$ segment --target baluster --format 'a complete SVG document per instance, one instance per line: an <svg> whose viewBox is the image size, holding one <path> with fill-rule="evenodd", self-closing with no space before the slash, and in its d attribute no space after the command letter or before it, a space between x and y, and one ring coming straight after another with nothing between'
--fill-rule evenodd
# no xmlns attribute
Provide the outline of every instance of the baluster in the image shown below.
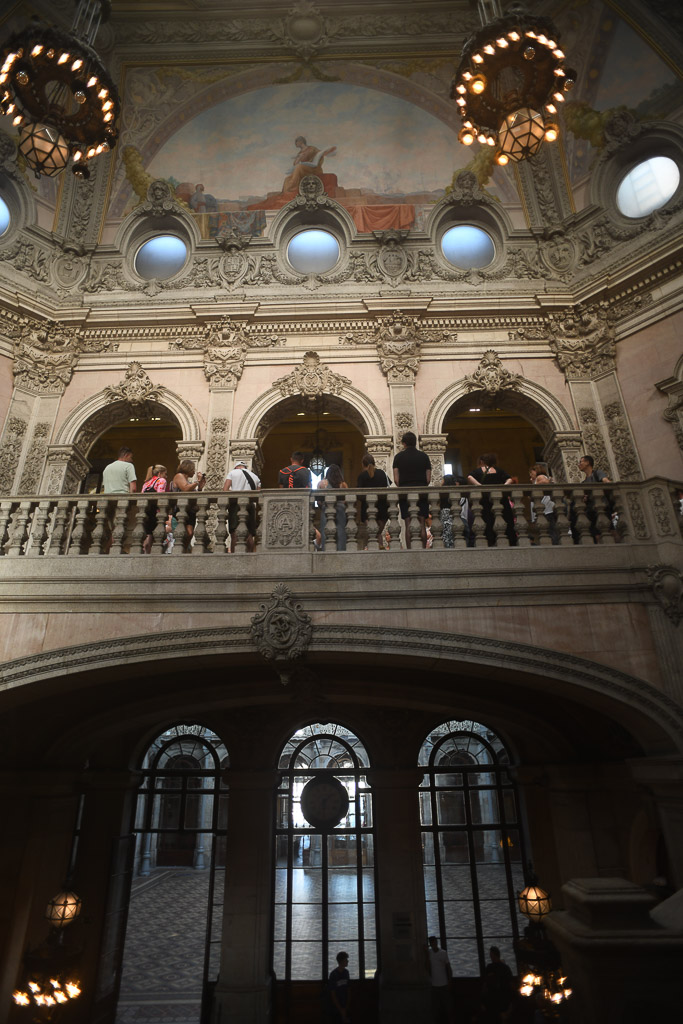
<svg viewBox="0 0 683 1024"><path fill-rule="evenodd" d="M252 496L252 507L256 523L256 527L254 535L254 550L261 546L262 538L262 523L263 507L260 496L255 492Z"/></svg>
<svg viewBox="0 0 683 1024"><path fill-rule="evenodd" d="M60 555L66 553L66 545L68 529L71 519L71 502L67 499L59 498L55 507L47 545L46 552L52 555Z"/></svg>
<svg viewBox="0 0 683 1024"><path fill-rule="evenodd" d="M51 503L49 499L44 499L39 502L35 509L31 532L31 542L26 553L28 557L37 557L43 555L43 547L48 535L47 527L50 515L50 509Z"/></svg>
<svg viewBox="0 0 683 1024"><path fill-rule="evenodd" d="M80 499L76 501L74 508L74 516L68 548L67 555L71 556L75 556L87 553L86 532L88 507L90 503L90 499Z"/></svg>
<svg viewBox="0 0 683 1024"><path fill-rule="evenodd" d="M380 548L380 543L378 537L378 533L379 527L377 519L377 513L378 495L374 493L369 493L366 498L367 504L367 549L374 552Z"/></svg>
<svg viewBox="0 0 683 1024"><path fill-rule="evenodd" d="M316 530L315 519L317 507L314 497L314 492L310 492L309 509L309 547L311 551L317 550L315 545L316 537ZM259 534L261 531L261 527L259 527ZM261 539L259 535L259 540Z"/></svg>
<svg viewBox="0 0 683 1024"><path fill-rule="evenodd" d="M153 534L152 543L150 554L162 554L166 551L165 544L167 536L166 529L166 523L169 517L170 513L171 500L164 492L160 492L157 502L157 523Z"/></svg>
<svg viewBox="0 0 683 1024"><path fill-rule="evenodd" d="M409 523L407 530L407 539L409 538L411 548L415 548L421 546L422 540L421 526L418 518L419 506L419 495L415 492L409 492L407 496L408 502Z"/></svg>
<svg viewBox="0 0 683 1024"><path fill-rule="evenodd" d="M432 536L432 549L444 549L443 534L443 524L441 516L442 511L440 507L436 507L437 503L435 502L432 518L431 530ZM447 498L447 494L440 494L438 500L438 505L440 506L442 499Z"/></svg>
<svg viewBox="0 0 683 1024"><path fill-rule="evenodd" d="M587 510L587 496L585 492L574 491L574 498L575 528L579 535L578 543L581 545L588 545L593 543L593 538L591 532L591 525Z"/></svg>
<svg viewBox="0 0 683 1024"><path fill-rule="evenodd" d="M452 507L451 511L452 517L452 522L453 544L454 549L461 549L467 546L467 534L469 527L467 522L462 518L462 514L467 505L463 506L460 502L463 497L467 498L467 494L457 491L452 493Z"/></svg>
<svg viewBox="0 0 683 1024"><path fill-rule="evenodd" d="M480 489L476 488L470 492L470 505L473 515L473 523L472 528L476 546L483 546L486 542L486 537L485 532L486 528L484 519L482 506L483 496Z"/></svg>
<svg viewBox="0 0 683 1024"><path fill-rule="evenodd" d="M517 536L517 546L522 547L528 547L531 545L530 524L526 516L525 495L524 490L521 488L510 493L514 502L514 514L516 519L515 528Z"/></svg>
<svg viewBox="0 0 683 1024"><path fill-rule="evenodd" d="M95 525L91 535L91 539L90 554L102 554L106 553L105 542L108 530L109 514L109 503L105 498L99 498L95 515Z"/></svg>
<svg viewBox="0 0 683 1024"><path fill-rule="evenodd" d="M0 502L0 554L4 554L4 548L8 538L8 530L12 507L12 501L4 501Z"/></svg>
<svg viewBox="0 0 683 1024"><path fill-rule="evenodd" d="M114 505L114 510L110 551L113 554L119 554L123 552L126 542L127 525L129 513L130 500L126 498L117 498Z"/></svg>
<svg viewBox="0 0 683 1024"><path fill-rule="evenodd" d="M236 497L237 503L237 517L238 521L235 533L235 553L243 553L247 552L247 540L249 532L247 522L248 518L249 498L249 494L245 492L238 492Z"/></svg>
<svg viewBox="0 0 683 1024"><path fill-rule="evenodd" d="M228 533L227 526L227 511L228 501L227 497L221 496L215 501L216 513L216 523L214 533L215 537L214 542L214 553L222 555L226 553L226 541Z"/></svg>
<svg viewBox="0 0 683 1024"><path fill-rule="evenodd" d="M556 528L560 546L572 546L573 542L568 514L568 502L570 494L566 489L557 488L552 491L552 498L555 504Z"/></svg>
<svg viewBox="0 0 683 1024"><path fill-rule="evenodd" d="M595 505L597 514L596 525L597 530L600 535L599 540L608 543L615 543L615 532L612 528L611 515L609 508L610 500L609 492L601 488L596 488L595 493Z"/></svg>
<svg viewBox="0 0 683 1024"><path fill-rule="evenodd" d="M208 511L208 497L203 495L196 498L196 520L194 530L194 536L195 542L193 546L194 553L198 554L203 553L207 553L208 547L208 536L206 526L206 522Z"/></svg>
<svg viewBox="0 0 683 1024"><path fill-rule="evenodd" d="M342 500L344 503L346 515L346 550L351 551L358 551L357 534L358 529L357 518L357 496L353 493L347 493Z"/></svg>
<svg viewBox="0 0 683 1024"><path fill-rule="evenodd" d="M187 531L187 523L189 511L188 499L183 495L177 499L177 503L175 512L176 526L173 530L174 543L170 554L185 553L188 536Z"/></svg>
<svg viewBox="0 0 683 1024"><path fill-rule="evenodd" d="M500 546L504 537L507 541L506 532L506 524L502 514L502 503L503 497L501 491L494 490L490 492L490 497L493 515L493 522L492 526L495 542L495 546Z"/></svg>
<svg viewBox="0 0 683 1024"><path fill-rule="evenodd" d="M388 511L389 519L387 527L390 539L390 548L397 550L400 536L399 507L399 497L396 491L391 489L388 494Z"/></svg>
<svg viewBox="0 0 683 1024"><path fill-rule="evenodd" d="M324 550L329 551L337 551L336 500L337 502L336 494L330 493L326 488L323 492L323 505L321 508L321 532L324 538Z"/></svg>
<svg viewBox="0 0 683 1024"><path fill-rule="evenodd" d="M153 502L145 496L136 499L133 504L134 514L132 532L129 539L129 545L127 553L132 554L138 554L143 553L143 545L147 532L145 522L148 516L152 515Z"/></svg>
<svg viewBox="0 0 683 1024"><path fill-rule="evenodd" d="M27 501L23 501L18 504L15 510L10 522L8 540L5 547L7 556L12 557L19 557L23 552L23 547L27 534L27 526L31 510L31 502Z"/></svg>
<svg viewBox="0 0 683 1024"><path fill-rule="evenodd" d="M538 546L552 546L552 540L548 522L541 499L544 494L539 486L534 490L536 521L536 526L538 530Z"/></svg>

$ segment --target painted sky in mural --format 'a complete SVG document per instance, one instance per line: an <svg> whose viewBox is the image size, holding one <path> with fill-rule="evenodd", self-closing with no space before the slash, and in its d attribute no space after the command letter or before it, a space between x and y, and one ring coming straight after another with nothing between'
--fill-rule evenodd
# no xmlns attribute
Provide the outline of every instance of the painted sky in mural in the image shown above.
<svg viewBox="0 0 683 1024"><path fill-rule="evenodd" d="M201 232L213 234L229 225L253 230L265 224L265 211L279 209L297 192L303 157L307 171L323 178L327 193L348 208L360 229L418 226L427 208L438 201L456 169L464 166L472 155L460 145L451 129L421 108L384 93L344 83L299 83L269 87L225 101L199 114L165 143L146 168L151 175L173 180L180 196L211 221Z"/></svg>

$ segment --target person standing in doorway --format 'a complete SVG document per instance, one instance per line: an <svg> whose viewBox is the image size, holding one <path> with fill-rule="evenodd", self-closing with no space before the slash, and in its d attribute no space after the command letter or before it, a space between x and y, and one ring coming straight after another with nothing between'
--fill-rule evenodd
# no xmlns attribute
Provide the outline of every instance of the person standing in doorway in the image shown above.
<svg viewBox="0 0 683 1024"><path fill-rule="evenodd" d="M450 984L452 977L452 971L447 951L440 948L436 935L429 938L428 962L431 980L431 993L432 1019L435 1024L449 1024L451 1017L451 1001Z"/></svg>
<svg viewBox="0 0 683 1024"><path fill-rule="evenodd" d="M117 460L106 466L103 473L102 486L102 491L107 494L127 494L136 492L137 488L136 479L136 473L133 463L133 453L131 449L124 446L119 451Z"/></svg>
<svg viewBox="0 0 683 1024"><path fill-rule="evenodd" d="M298 451L294 451L291 456L291 464L279 471L278 478L278 486L281 488L310 488L312 483L310 470L304 464L304 454Z"/></svg>
<svg viewBox="0 0 683 1024"><path fill-rule="evenodd" d="M417 438L413 432L409 431L401 436L402 450L395 457L393 463L394 484L398 487L413 487L423 489L427 488L431 481L431 462L426 453L417 449ZM426 548L427 544L426 519L429 514L429 502L427 496L418 498L418 515L421 531L422 547ZM405 545L408 550L411 546L409 526L410 518L407 497L398 499L402 518L405 522Z"/></svg>
<svg viewBox="0 0 683 1024"><path fill-rule="evenodd" d="M349 1015L350 1000L349 985L350 976L348 969L349 956L345 951L341 951L336 955L337 967L329 974L328 989L330 1004L330 1021L334 1024L346 1024L350 1020Z"/></svg>

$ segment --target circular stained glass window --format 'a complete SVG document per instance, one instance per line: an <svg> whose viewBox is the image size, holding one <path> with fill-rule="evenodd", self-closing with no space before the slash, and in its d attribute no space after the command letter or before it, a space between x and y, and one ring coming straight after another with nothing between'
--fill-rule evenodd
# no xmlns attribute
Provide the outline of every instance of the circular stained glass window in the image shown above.
<svg viewBox="0 0 683 1024"><path fill-rule="evenodd" d="M161 280L166 280L174 276L184 265L187 255L187 247L184 241L174 235L160 235L145 242L139 249L135 258L135 269L139 276L146 280L156 279Z"/></svg>
<svg viewBox="0 0 683 1024"><path fill-rule="evenodd" d="M5 201L0 196L0 238L8 230L10 223L10 211Z"/></svg>
<svg viewBox="0 0 683 1024"><path fill-rule="evenodd" d="M339 259L340 249L338 241L330 232L319 229L306 229L296 234L288 244L287 253L287 259L294 269L303 274L322 273L326 272L333 268Z"/></svg>
<svg viewBox="0 0 683 1024"><path fill-rule="evenodd" d="M622 180L617 191L616 200L619 211L625 216L631 218L641 218L665 205L677 190L680 180L680 171L676 162L669 157L660 156L650 158L638 164L629 171Z"/></svg>
<svg viewBox="0 0 683 1024"><path fill-rule="evenodd" d="M493 261L495 254L495 247L492 239L488 233L482 229L473 225L457 225L446 230L441 239L441 249L444 256L449 263L463 270L483 268L489 265Z"/></svg>

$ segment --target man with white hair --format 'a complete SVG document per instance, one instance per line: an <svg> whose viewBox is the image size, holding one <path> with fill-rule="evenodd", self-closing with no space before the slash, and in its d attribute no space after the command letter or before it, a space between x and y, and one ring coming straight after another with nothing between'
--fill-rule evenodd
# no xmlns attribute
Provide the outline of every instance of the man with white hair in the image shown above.
<svg viewBox="0 0 683 1024"><path fill-rule="evenodd" d="M225 491L231 490L235 491L256 490L261 489L261 482L258 476L253 471L248 471L246 464L243 460L237 460L234 464L233 470L227 474L223 489ZM253 501L248 505L247 527L249 532L247 539L247 550L253 553L255 546L255 537L257 526L256 505ZM238 522L238 511L237 502L231 502L228 511L228 523L230 535L230 549L233 554L235 550L236 532Z"/></svg>

